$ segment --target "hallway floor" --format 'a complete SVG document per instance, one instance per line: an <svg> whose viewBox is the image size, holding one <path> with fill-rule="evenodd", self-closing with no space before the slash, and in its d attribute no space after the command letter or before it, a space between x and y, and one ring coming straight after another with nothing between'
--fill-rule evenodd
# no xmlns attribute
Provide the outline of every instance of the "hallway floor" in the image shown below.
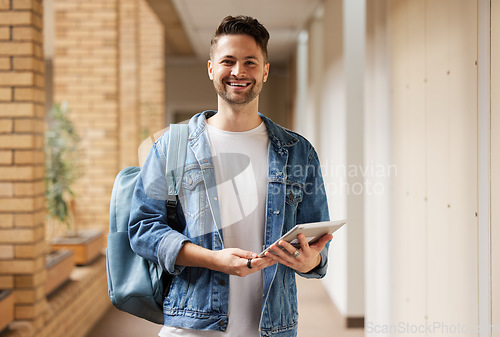
<svg viewBox="0 0 500 337"><path fill-rule="evenodd" d="M300 319L298 337L361 337L365 334L363 329L346 329L342 318L330 299L320 280L306 280L297 276L299 303L299 311ZM148 336L152 337L156 336L161 327L147 321L122 312L112 307L87 336L88 337L143 337Z"/></svg>

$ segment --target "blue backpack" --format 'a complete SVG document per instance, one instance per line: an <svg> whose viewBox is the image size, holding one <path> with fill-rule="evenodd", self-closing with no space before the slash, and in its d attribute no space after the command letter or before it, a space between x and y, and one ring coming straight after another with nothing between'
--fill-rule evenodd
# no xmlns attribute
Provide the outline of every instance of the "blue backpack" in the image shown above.
<svg viewBox="0 0 500 337"><path fill-rule="evenodd" d="M158 324L163 324L163 301L168 292L172 276L166 272L156 263L145 259L133 252L131 248L128 233L128 225L131 202L135 187L141 171L140 167L128 167L119 172L115 180L111 196L110 211L110 225L107 239L106 260L108 287L108 293L112 303L118 309ZM170 129L169 142L167 156L167 176L169 196L166 202L168 225L175 229L176 222L177 194L181 183L186 155L188 128L187 124L171 124Z"/></svg>

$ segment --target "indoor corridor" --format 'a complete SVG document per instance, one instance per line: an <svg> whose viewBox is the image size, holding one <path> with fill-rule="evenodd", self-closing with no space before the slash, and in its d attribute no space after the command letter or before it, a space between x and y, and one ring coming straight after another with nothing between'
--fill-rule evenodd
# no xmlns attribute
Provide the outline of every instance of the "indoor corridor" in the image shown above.
<svg viewBox="0 0 500 337"><path fill-rule="evenodd" d="M346 328L344 320L330 299L320 280L307 280L297 276L299 309L299 322L298 337L360 337L364 336L364 328ZM112 307L107 312L86 337L155 337L159 331L160 326L122 312Z"/></svg>
<svg viewBox="0 0 500 337"><path fill-rule="evenodd" d="M347 225L335 232L328 253L328 272L322 280L307 280L297 277L299 292L299 337L500 337L500 107L500 0L7 0L0 0L0 337L129 337L156 336L160 327L111 308L106 275L106 239L110 226L110 197L117 174L126 167L140 166L155 134L202 111L218 109L218 97L206 68L214 30L226 15L247 15L257 18L269 31L269 75L258 97L258 111L285 128L306 138L314 148L308 160L319 159L331 220L347 219ZM61 239L95 231L92 257L78 262L68 251L62 259L49 261ZM51 150L49 140L56 126L72 125L70 138L79 142L63 146L72 156L58 160L59 167L74 168L65 176L49 165ZM294 206L306 199L308 181L294 181L291 165L276 172L282 192L290 190ZM55 176L73 193L53 194L45 183ZM67 210L66 223L48 216L63 209ZM50 123L53 112L62 112L64 123ZM291 200L283 194L283 206ZM48 205L58 199L57 207Z"/></svg>

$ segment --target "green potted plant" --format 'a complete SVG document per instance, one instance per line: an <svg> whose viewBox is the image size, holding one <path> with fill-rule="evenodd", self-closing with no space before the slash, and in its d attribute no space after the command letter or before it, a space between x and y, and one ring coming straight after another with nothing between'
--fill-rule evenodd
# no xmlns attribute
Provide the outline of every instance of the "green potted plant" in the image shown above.
<svg viewBox="0 0 500 337"><path fill-rule="evenodd" d="M76 264L81 265L89 263L99 255L103 245L102 232L98 230L77 230L73 214L75 195L72 186L81 175L79 143L80 138L76 131L70 118L70 112L67 101L54 105L47 117L47 130L45 135L46 171L45 179L46 185L46 196L49 221L48 230L52 250L60 250L67 249L73 251Z"/></svg>
<svg viewBox="0 0 500 337"><path fill-rule="evenodd" d="M72 122L69 117L70 113L67 102L54 105L47 117L47 130L45 134L45 172L46 195L48 214L51 223L55 223L65 225L67 231L66 236L74 236L76 232L74 226L74 220L70 209L72 200L75 195L72 189L72 186L80 175L80 170L78 152L78 146L80 138L76 132ZM60 226L51 226L52 232Z"/></svg>

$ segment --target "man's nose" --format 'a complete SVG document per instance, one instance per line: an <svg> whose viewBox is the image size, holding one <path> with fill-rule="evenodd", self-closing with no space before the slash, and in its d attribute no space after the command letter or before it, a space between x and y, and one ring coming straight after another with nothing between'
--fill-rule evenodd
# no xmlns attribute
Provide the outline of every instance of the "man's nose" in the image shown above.
<svg viewBox="0 0 500 337"><path fill-rule="evenodd" d="M243 66L243 65L238 62L236 62L232 68L231 75L236 77L238 78L246 75L245 70Z"/></svg>

